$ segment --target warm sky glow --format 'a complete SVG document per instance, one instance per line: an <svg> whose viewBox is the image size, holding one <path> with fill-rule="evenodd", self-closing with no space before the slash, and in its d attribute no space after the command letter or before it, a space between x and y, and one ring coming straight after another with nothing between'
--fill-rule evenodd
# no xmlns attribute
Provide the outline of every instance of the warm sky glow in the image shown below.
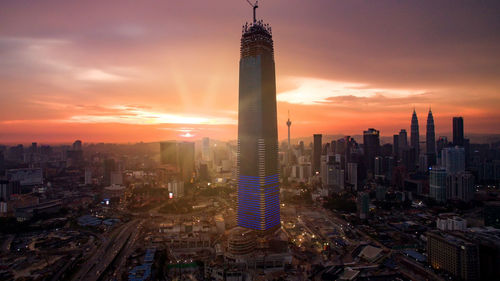
<svg viewBox="0 0 500 281"><path fill-rule="evenodd" d="M0 6L0 142L68 142L78 139L88 142L129 142L187 138L196 139L207 136L224 140L237 138L237 116L239 44L241 25L251 17L251 9L244 0L200 1L136 1L130 0L84 1L46 0L42 1L1 1ZM451 132L451 116L464 116L466 133L500 133L500 35L500 1L402 1L262 0L257 15L272 25L275 47L278 99L279 138L285 138L287 113L291 111L293 136L308 136L314 133L333 134L359 134L368 127L378 128L383 135L391 135L403 128L409 129L412 110L416 108L423 135L428 107L432 106L438 134Z"/></svg>

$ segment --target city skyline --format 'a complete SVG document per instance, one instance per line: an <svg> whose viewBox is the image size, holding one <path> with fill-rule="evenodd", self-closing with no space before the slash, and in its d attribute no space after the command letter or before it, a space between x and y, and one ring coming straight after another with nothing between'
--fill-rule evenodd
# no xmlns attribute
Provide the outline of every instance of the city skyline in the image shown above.
<svg viewBox="0 0 500 281"><path fill-rule="evenodd" d="M165 280L219 281L392 280L407 281L491 281L500 277L500 190L500 79L500 36L500 3L454 1L344 0L134 1L130 0L48 1L3 1L0 5L0 212L0 280L142 281Z"/></svg>
<svg viewBox="0 0 500 281"><path fill-rule="evenodd" d="M215 4L200 1L195 7L181 3L150 3L138 5L125 1L118 5L112 1L76 3L61 1L46 1L43 5L19 2L5 2L0 24L7 28L0 30L0 75L3 109L0 115L0 143L67 143L80 138L88 142L148 142L169 139L200 139L204 136L224 140L237 139L237 75L234 70L237 51L232 48L237 41L242 18L251 18L251 13L237 1L225 1ZM403 128L410 132L408 117L414 107L421 117L432 107L435 119L436 136L452 133L451 117L463 116L468 134L500 134L500 116L495 110L500 103L496 78L500 72L496 51L499 45L497 16L500 5L487 2L462 4L451 1L436 3L429 1L417 4L386 1L376 3L318 1L311 3L273 1L264 3L263 17L269 17L277 35L275 42L279 49L277 69L278 131L280 141L287 137L286 121L290 110L293 123L292 136L309 136L315 133L357 135L368 128L376 128L384 136L389 136ZM86 16L73 16L74 11L80 11ZM203 45L192 44L203 41Z"/></svg>

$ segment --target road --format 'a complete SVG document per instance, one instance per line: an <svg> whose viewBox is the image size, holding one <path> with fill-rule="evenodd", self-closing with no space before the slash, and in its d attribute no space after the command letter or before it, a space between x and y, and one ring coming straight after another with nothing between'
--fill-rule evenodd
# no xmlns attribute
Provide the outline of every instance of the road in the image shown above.
<svg viewBox="0 0 500 281"><path fill-rule="evenodd" d="M134 249L133 244L134 246L140 236L141 231L144 223L144 221L141 221L137 227L137 231L133 232L132 236L129 238L127 243L124 247L122 253L118 256L116 262L115 260L114 265L116 265L115 269L112 275L114 279L118 279L122 278L120 273L124 270L128 270L125 267L125 262L126 264L127 257L131 255Z"/></svg>
<svg viewBox="0 0 500 281"><path fill-rule="evenodd" d="M97 281L125 244L134 231L136 231L140 221L138 220L133 220L121 226L111 234L111 237L105 241L92 257L91 257L82 265L80 269L75 275L72 280L75 281L81 280L90 281Z"/></svg>

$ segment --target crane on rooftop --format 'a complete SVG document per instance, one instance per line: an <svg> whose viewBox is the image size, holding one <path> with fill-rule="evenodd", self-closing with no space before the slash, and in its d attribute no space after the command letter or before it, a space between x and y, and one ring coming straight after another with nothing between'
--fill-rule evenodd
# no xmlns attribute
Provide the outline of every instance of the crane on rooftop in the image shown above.
<svg viewBox="0 0 500 281"><path fill-rule="evenodd" d="M256 0L254 4L251 4L253 3L249 1L251 0L246 0L251 7L252 5L253 11L253 22L256 23L256 10L258 7L258 0Z"/></svg>

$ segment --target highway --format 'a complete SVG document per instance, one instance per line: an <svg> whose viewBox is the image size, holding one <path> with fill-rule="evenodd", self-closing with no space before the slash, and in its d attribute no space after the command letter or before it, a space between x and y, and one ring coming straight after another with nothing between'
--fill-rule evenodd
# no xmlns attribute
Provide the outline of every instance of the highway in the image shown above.
<svg viewBox="0 0 500 281"><path fill-rule="evenodd" d="M125 244L129 239L134 231L137 231L137 227L141 220L133 220L121 226L112 233L110 238L105 241L92 257L83 264L80 269L75 275L72 280L75 281L83 280L88 281L97 281L106 270L110 264L115 258Z"/></svg>
<svg viewBox="0 0 500 281"><path fill-rule="evenodd" d="M120 279L121 277L120 273L124 270L128 270L125 266L126 261L127 257L131 255L134 249L134 247L133 247L139 238L140 236L141 231L143 227L144 221L141 221L138 226L137 229L132 235L124 247L122 251L115 261L113 267L115 268L112 275L113 279Z"/></svg>

